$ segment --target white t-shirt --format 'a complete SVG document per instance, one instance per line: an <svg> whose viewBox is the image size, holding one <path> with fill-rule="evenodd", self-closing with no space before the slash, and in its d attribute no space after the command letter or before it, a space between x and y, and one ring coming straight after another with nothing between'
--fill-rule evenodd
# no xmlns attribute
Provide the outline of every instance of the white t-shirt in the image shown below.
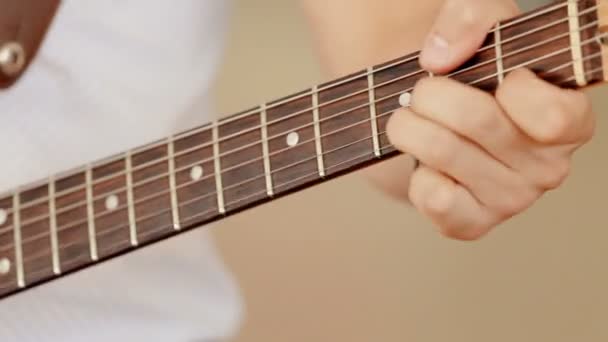
<svg viewBox="0 0 608 342"><path fill-rule="evenodd" d="M208 97L210 86L220 59L230 3L225 0L64 0L36 60L20 82L13 89L0 93L0 192L131 148L208 121L213 108ZM195 231L0 301L0 341L75 341L163 341L190 342L222 339L236 332L241 316L241 303L235 283L216 255L205 228Z"/></svg>

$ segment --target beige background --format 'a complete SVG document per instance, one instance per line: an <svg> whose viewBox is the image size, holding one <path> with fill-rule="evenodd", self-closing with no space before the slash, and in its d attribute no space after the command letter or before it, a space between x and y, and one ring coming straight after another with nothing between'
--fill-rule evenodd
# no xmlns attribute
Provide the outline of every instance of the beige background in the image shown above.
<svg viewBox="0 0 608 342"><path fill-rule="evenodd" d="M305 191L236 216L214 227L221 250L241 284L247 304L246 322L237 341L384 341L553 341L608 341L608 220L605 215L608 192L608 163L605 157L608 150L608 101L605 96L607 87L592 90L601 122L595 140L577 155L573 175L562 189L546 196L531 210L504 225L482 242L460 243L441 238L427 221L409 208L390 202L353 175ZM240 0L237 4L228 52L217 87L217 96L222 112L229 113L294 92L321 81L303 21L295 6L296 1L272 0Z"/></svg>

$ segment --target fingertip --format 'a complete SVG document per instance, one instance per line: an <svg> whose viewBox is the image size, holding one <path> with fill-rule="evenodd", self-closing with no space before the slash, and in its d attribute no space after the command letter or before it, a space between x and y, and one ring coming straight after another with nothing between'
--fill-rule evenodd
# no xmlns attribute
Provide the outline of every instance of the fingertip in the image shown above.
<svg viewBox="0 0 608 342"><path fill-rule="evenodd" d="M430 33L427 37L420 54L419 62L422 68L435 73L439 73L445 70L449 64L450 54L450 46L447 40L437 33Z"/></svg>
<svg viewBox="0 0 608 342"><path fill-rule="evenodd" d="M435 216L443 216L449 213L453 206L455 194L454 188L453 184L447 182L443 182L443 184L438 184L437 188L429 194L425 201L425 209L430 213Z"/></svg>
<svg viewBox="0 0 608 342"><path fill-rule="evenodd" d="M527 79L540 80L540 79L536 73L529 69L524 67L519 67L507 73L506 77L505 75L505 80L522 79Z"/></svg>
<svg viewBox="0 0 608 342"><path fill-rule="evenodd" d="M423 69L438 75L446 74L454 70L463 64L469 59L472 58L483 43L484 36L480 35L476 37L470 37L466 39L454 40L448 40L438 33L434 32L428 36L420 53L419 60L419 64Z"/></svg>

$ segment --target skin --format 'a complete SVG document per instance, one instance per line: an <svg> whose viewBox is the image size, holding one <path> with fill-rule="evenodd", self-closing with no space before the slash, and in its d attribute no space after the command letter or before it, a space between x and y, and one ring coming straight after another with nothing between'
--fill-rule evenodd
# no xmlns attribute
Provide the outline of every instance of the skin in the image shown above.
<svg viewBox="0 0 608 342"><path fill-rule="evenodd" d="M387 195L411 205L433 222L442 235L459 240L475 240L484 236L500 224L528 209L546 193L561 186L569 174L573 153L592 138L595 128L595 116L585 92L561 89L542 80L525 68L508 73L494 96L441 76L455 69L475 53L487 33L497 21L521 13L514 1L508 0L331 0L303 0L302 4L315 39L320 60L327 76L335 77L421 49L420 62L425 69L433 72L437 77L420 80L412 93L411 107L396 110L386 127L389 139L404 155L367 169L364 173L369 180ZM420 166L414 170L411 155L420 160Z"/></svg>

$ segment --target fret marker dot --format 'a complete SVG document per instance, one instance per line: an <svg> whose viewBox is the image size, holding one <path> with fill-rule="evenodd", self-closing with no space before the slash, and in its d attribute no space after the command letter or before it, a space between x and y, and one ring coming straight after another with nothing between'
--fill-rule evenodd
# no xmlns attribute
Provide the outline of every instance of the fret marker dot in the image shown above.
<svg viewBox="0 0 608 342"><path fill-rule="evenodd" d="M299 141L299 134L296 132L292 132L287 135L286 140L287 144L289 147L293 147L297 145Z"/></svg>
<svg viewBox="0 0 608 342"><path fill-rule="evenodd" d="M5 275L9 273L11 269L11 263L9 259L5 258L1 259L0 260L0 275Z"/></svg>
<svg viewBox="0 0 608 342"><path fill-rule="evenodd" d="M119 198L115 195L111 195L106 198L105 205L107 210L114 210L118 207L119 203Z"/></svg>
<svg viewBox="0 0 608 342"><path fill-rule="evenodd" d="M203 167L197 165L197 166L192 167L191 171L190 172L190 176L193 181L196 181L202 178L204 174L204 170Z"/></svg>
<svg viewBox="0 0 608 342"><path fill-rule="evenodd" d="M410 105L411 99L411 94L408 92L404 93L399 97L399 104L403 107L407 107Z"/></svg>
<svg viewBox="0 0 608 342"><path fill-rule="evenodd" d="M0 226L6 223L6 222L8 218L8 214L6 210L4 209L0 209Z"/></svg>

